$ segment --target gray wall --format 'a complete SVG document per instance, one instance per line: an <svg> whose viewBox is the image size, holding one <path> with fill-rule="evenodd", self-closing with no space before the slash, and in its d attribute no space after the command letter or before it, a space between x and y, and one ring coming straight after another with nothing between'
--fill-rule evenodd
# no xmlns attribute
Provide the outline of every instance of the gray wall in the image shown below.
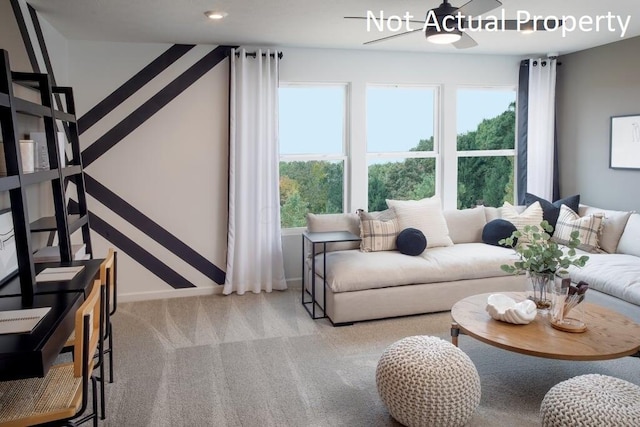
<svg viewBox="0 0 640 427"><path fill-rule="evenodd" d="M562 196L581 194L581 203L599 207L622 210L640 210L640 170L615 170L609 168L610 128L610 117L619 115L640 114L640 37L631 39L571 54L560 58L562 66L558 68L557 90L558 120L558 138L560 162L560 188Z"/></svg>

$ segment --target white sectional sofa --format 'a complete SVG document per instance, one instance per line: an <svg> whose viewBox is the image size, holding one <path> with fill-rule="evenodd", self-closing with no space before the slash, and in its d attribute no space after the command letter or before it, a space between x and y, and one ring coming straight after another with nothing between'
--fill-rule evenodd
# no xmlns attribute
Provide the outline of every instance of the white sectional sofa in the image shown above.
<svg viewBox="0 0 640 427"><path fill-rule="evenodd" d="M326 314L334 325L347 324L359 321L450 310L453 304L462 298L479 293L526 290L526 278L522 275L514 276L502 271L500 266L517 260L514 250L482 243L482 230L488 222L501 216L502 208L479 207L471 209L443 211L452 245L428 248L418 256L405 255L396 250L386 250L374 252L362 252L358 242L335 243L327 245L327 253L316 254L316 299L322 306L326 294ZM635 310L640 303L640 215L601 210L581 205L581 215L596 211L605 213L602 231L609 248L615 246L614 253L588 254L591 258L586 267L581 269L572 268L570 272L573 281L583 280L590 284L594 301L611 305L640 321L640 310ZM333 214L317 215L309 214L307 220L308 232L345 231L360 235L360 217L356 214ZM311 281L311 261L309 256L306 263L305 287L309 290ZM326 288L324 284L324 259L326 254Z"/></svg>

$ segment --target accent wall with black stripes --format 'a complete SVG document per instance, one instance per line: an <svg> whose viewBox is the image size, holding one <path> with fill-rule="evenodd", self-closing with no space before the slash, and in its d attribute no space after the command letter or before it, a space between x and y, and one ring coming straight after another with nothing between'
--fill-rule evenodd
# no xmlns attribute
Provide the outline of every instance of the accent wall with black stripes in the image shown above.
<svg viewBox="0 0 640 427"><path fill-rule="evenodd" d="M217 292L224 281L226 262L227 232L229 46L122 43L68 40L22 0L2 0L0 7L0 47L9 51L13 69L51 73L59 85L71 86L74 92L83 157L94 252L97 257L113 246L119 253L119 292L123 301L183 295L193 295ZM75 189L71 183L67 191L73 204ZM45 215L48 208L45 200L40 213Z"/></svg>

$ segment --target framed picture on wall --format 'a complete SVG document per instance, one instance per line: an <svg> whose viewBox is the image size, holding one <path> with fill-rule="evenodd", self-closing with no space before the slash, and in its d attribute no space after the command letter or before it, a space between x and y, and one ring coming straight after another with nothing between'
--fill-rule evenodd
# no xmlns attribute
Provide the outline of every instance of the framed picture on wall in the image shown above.
<svg viewBox="0 0 640 427"><path fill-rule="evenodd" d="M626 116L615 116L611 117L610 166L613 169L640 169L640 115L628 115Z"/></svg>
<svg viewBox="0 0 640 427"><path fill-rule="evenodd" d="M0 210L0 284L4 283L9 278L13 276L18 270L17 254L12 213L10 209Z"/></svg>

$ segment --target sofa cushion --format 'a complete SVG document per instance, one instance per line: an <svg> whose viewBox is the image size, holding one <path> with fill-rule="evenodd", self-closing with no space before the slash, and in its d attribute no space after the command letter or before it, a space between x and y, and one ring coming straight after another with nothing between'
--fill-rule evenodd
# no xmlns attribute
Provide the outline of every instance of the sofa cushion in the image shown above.
<svg viewBox="0 0 640 427"><path fill-rule="evenodd" d="M598 234L601 227L604 216L602 213L595 213L587 216L581 217L575 212L563 204L557 222L557 227L551 239L560 244L567 245L571 239L571 233L575 231L579 233L578 239L580 240L579 249L589 252L598 252L599 248L598 243Z"/></svg>
<svg viewBox="0 0 640 427"><path fill-rule="evenodd" d="M517 230L514 224L504 219L498 218L487 223L484 228L482 234L482 242L494 246L504 246L497 243L501 240L512 236L512 233ZM517 245L517 238L515 238L513 247Z"/></svg>
<svg viewBox="0 0 640 427"><path fill-rule="evenodd" d="M421 231L425 236L427 240L427 248L453 245L442 209L440 198L436 196L419 200L387 200L387 204L394 212L397 218L400 229L415 228Z"/></svg>
<svg viewBox="0 0 640 427"><path fill-rule="evenodd" d="M444 215L449 232L449 236L454 244L463 243L478 243L482 241L482 230L486 223L485 209L482 205L471 209L453 210L445 210Z"/></svg>
<svg viewBox="0 0 640 427"><path fill-rule="evenodd" d="M416 256L422 253L427 246L427 239L421 231L414 228L407 228L400 232L397 237L397 249L403 254L412 256Z"/></svg>
<svg viewBox="0 0 640 427"><path fill-rule="evenodd" d="M349 231L357 236L360 232L360 220L357 214L353 213L329 214L319 214L307 213L307 228L309 232ZM360 242L356 241L354 242L349 242L327 243L327 252L342 250L359 249ZM316 245L320 251L322 245Z"/></svg>
<svg viewBox="0 0 640 427"><path fill-rule="evenodd" d="M580 268L574 267L570 267L568 271L572 281L576 283L582 280L588 283L591 288L635 304L640 306L640 258L636 256L623 254L604 254L590 254L589 259L584 267ZM589 291L586 295L586 300L589 301Z"/></svg>
<svg viewBox="0 0 640 427"><path fill-rule="evenodd" d="M535 202L524 210L523 212L519 213L517 207L514 206L505 201L501 210L501 218L511 222L517 229L517 230L522 232L526 225L535 226L539 228L543 218L543 211L539 202ZM529 241L523 236L520 240L520 243L525 243Z"/></svg>
<svg viewBox="0 0 640 427"><path fill-rule="evenodd" d="M360 222L360 234L361 240L360 245L360 249L365 252L387 251L396 249L396 240L399 231L396 219L395 218L385 221L371 218L371 215L359 210Z"/></svg>
<svg viewBox="0 0 640 427"><path fill-rule="evenodd" d="M333 292L343 292L413 284L447 282L452 281L493 277L510 275L500 269L500 265L513 263L518 258L512 249L486 245L482 243L468 243L445 247L429 248L418 256L406 256L397 251L391 251L366 253L356 250L327 253L327 283ZM318 255L316 265L316 273L322 277L322 255Z"/></svg>
<svg viewBox="0 0 640 427"><path fill-rule="evenodd" d="M595 213L601 213L605 216L598 237L599 247L604 251L608 253L615 253L621 236L624 230L631 213L632 212L625 211L607 210L585 205L580 205L578 212L580 216L586 216Z"/></svg>
<svg viewBox="0 0 640 427"><path fill-rule="evenodd" d="M629 217L621 237L620 238L616 251L617 253L633 255L640 257L640 214L636 213L632 213Z"/></svg>
<svg viewBox="0 0 640 427"><path fill-rule="evenodd" d="M575 212L578 213L580 199L580 195L569 196L555 201L553 203L530 193L525 193L525 202L528 207L535 202L539 202L543 211L543 219L548 221L548 222L555 230L558 217L560 213L560 208L563 204L565 205Z"/></svg>

